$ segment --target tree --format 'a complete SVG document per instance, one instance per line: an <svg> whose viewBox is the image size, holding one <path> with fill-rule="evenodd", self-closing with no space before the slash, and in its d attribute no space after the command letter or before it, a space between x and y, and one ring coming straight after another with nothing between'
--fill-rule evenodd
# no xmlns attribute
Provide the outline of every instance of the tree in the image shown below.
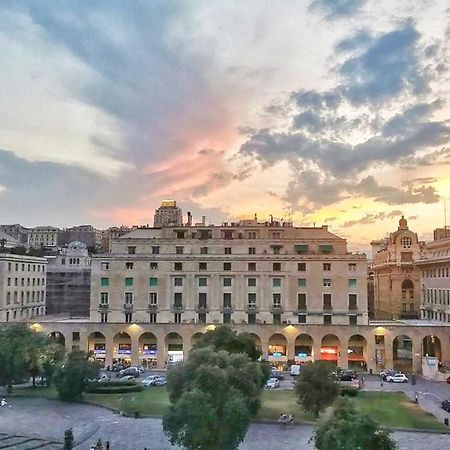
<svg viewBox="0 0 450 450"><path fill-rule="evenodd" d="M313 363L309 363L303 367L296 384L296 393L298 398L298 402L302 405L304 409L312 414L316 418L319 416L320 412L333 403L339 393L339 386L332 374L332 369L329 363L324 361L318 361Z"/></svg>
<svg viewBox="0 0 450 450"><path fill-rule="evenodd" d="M72 428L68 428L70 429L65 430L64 439L64 450L72 450L75 444L74 439Z"/></svg>
<svg viewBox="0 0 450 450"><path fill-rule="evenodd" d="M81 351L73 351L68 354L63 364L55 370L54 378L55 384L58 391L58 395L61 400L68 401L80 401L90 379L94 379L98 376L99 368L98 364L89 360L89 354Z"/></svg>
<svg viewBox="0 0 450 450"><path fill-rule="evenodd" d="M262 371L259 363L252 361L245 354L231 354L223 350L217 351L210 347L192 349L189 355L189 360L168 372L168 387L171 404L168 414L163 418L163 427L172 444L184 447L189 450L235 450L244 438L251 420L260 408L261 383Z"/></svg>
<svg viewBox="0 0 450 450"><path fill-rule="evenodd" d="M338 404L334 412L332 417L315 432L312 439L317 450L326 450L330 449L337 450L394 450L398 448L395 442L390 436L388 431L380 429L379 424L366 414L360 411L356 411L349 399L341 399Z"/></svg>

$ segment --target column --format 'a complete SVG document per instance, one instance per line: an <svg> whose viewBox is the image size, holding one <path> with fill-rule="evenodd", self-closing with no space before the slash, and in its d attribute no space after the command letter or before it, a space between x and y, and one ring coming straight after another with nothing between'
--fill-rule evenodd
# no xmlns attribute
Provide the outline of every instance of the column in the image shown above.
<svg viewBox="0 0 450 450"><path fill-rule="evenodd" d="M393 341L391 337L386 335L385 334L384 345L384 358L382 362L384 368L393 368Z"/></svg>
<svg viewBox="0 0 450 450"><path fill-rule="evenodd" d="M140 364L139 351L139 338L134 332L131 336L131 365L135 366Z"/></svg>
<svg viewBox="0 0 450 450"><path fill-rule="evenodd" d="M321 338L315 337L313 337L312 353L313 361L315 362L320 360L321 358Z"/></svg>
<svg viewBox="0 0 450 450"><path fill-rule="evenodd" d="M288 338L287 336L287 352L288 364L295 364L295 339L293 336L289 336Z"/></svg>
<svg viewBox="0 0 450 450"><path fill-rule="evenodd" d="M80 330L82 329L79 330L80 334L80 339L79 343L80 347L80 351L88 352L88 332L85 330ZM70 336L70 340L72 343L72 336Z"/></svg>
<svg viewBox="0 0 450 450"><path fill-rule="evenodd" d="M421 373L422 369L422 341L420 337L418 337L414 336L413 338L412 336L412 371L414 374Z"/></svg>
<svg viewBox="0 0 450 450"><path fill-rule="evenodd" d="M376 371L376 355L375 336L371 335L369 335L366 348L365 355L365 359L367 363L367 369L370 373L371 369L374 374Z"/></svg>
<svg viewBox="0 0 450 450"><path fill-rule="evenodd" d="M338 360L338 366L343 369L347 369L348 367L348 345L346 341L344 344L340 343L340 346Z"/></svg>
<svg viewBox="0 0 450 450"><path fill-rule="evenodd" d="M113 355L114 351L112 350L114 349L113 336L111 335L105 335L105 366L112 366L113 362Z"/></svg>

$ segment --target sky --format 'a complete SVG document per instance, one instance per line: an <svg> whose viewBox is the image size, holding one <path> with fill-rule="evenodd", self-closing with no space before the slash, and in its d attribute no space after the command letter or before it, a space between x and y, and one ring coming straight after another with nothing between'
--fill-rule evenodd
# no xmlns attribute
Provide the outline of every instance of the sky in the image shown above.
<svg viewBox="0 0 450 450"><path fill-rule="evenodd" d="M190 210L198 221L203 214L214 223L255 216L264 222L270 215L303 226L327 224L330 230L347 239L353 249L365 249L370 241L395 230L402 214L421 238L430 239L433 228L444 225L444 202L450 198L450 8L445 0L285 0L281 2L263 0L127 1L2 0L0 10L0 223L67 226L89 223L101 228L113 225L152 224L154 209L165 199L176 199L185 214Z"/></svg>

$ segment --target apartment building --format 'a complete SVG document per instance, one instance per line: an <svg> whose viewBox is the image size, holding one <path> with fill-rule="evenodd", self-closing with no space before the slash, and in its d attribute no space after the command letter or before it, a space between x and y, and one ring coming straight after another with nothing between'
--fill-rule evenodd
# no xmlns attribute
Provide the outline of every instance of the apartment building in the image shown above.
<svg viewBox="0 0 450 450"><path fill-rule="evenodd" d="M102 241L102 231L93 227L92 225L81 225L64 229L61 234L61 244L66 245L72 242L78 241L84 243L88 247L95 247L100 248Z"/></svg>
<svg viewBox="0 0 450 450"><path fill-rule="evenodd" d="M164 200L159 208L155 209L154 220L154 227L177 226L182 225L182 211L177 205L175 200Z"/></svg>
<svg viewBox="0 0 450 450"><path fill-rule="evenodd" d="M1 253L0 256L0 322L25 321L45 314L46 267L47 263L45 258L27 256Z"/></svg>
<svg viewBox="0 0 450 450"><path fill-rule="evenodd" d="M269 222L259 223L255 219L216 226L200 225L137 229L113 241L110 254L93 255L91 265L91 305L90 318L91 322L140 323L178 323L295 324L363 325L368 323L367 291L367 263L365 254L348 254L346 240L331 233L326 226L300 228L288 223Z"/></svg>
<svg viewBox="0 0 450 450"><path fill-rule="evenodd" d="M6 224L2 224L0 227L0 231L4 233L18 241L18 245L27 244L28 240L28 233L29 229L26 228L19 224L12 224L10 225Z"/></svg>
<svg viewBox="0 0 450 450"><path fill-rule="evenodd" d="M40 226L32 228L28 232L28 242L27 242L30 247L35 247L56 248L61 242L61 235L62 231L58 228L50 226Z"/></svg>

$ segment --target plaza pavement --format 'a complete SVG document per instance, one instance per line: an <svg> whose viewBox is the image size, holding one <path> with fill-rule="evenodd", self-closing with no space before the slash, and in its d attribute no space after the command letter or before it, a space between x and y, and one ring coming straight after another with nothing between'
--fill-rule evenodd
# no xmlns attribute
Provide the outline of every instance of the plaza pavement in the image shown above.
<svg viewBox="0 0 450 450"><path fill-rule="evenodd" d="M173 450L177 448L170 445L162 430L161 420L155 418L137 419L122 417L106 409L83 404L71 404L36 398L11 398L12 408L0 408L0 432L12 436L24 436L51 441L62 441L65 429L72 427L77 441L81 442L75 450L88 450L99 438L111 441L111 450ZM313 446L309 441L314 429L309 426L284 427L277 424L253 424L239 450L261 450L272 449L295 450L312 450ZM450 444L450 435L446 434L407 432L396 432L392 434L398 442L400 450L423 450L424 448L447 449ZM13 450L14 446L7 449Z"/></svg>

